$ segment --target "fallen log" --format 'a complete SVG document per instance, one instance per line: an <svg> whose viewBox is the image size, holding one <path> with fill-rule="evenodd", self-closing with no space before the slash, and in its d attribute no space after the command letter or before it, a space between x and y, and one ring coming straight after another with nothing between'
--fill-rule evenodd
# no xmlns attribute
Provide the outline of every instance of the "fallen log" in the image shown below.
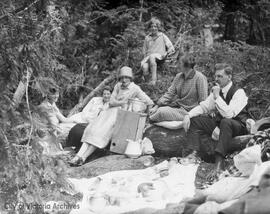
<svg viewBox="0 0 270 214"><path fill-rule="evenodd" d="M113 72L110 76L105 79L92 91L79 103L72 108L68 115L68 117L69 117L76 113L77 113L88 104L89 101L98 93L108 84L113 81L116 77L116 72Z"/></svg>
<svg viewBox="0 0 270 214"><path fill-rule="evenodd" d="M153 126L145 130L144 136L149 138L152 142L155 150L155 155L168 156L172 157L173 156L181 157L183 149L187 144L186 134L183 129L172 130L157 126ZM206 135L202 135L200 141L201 139L201 150L202 156L206 156L213 155L215 147L217 142L210 137ZM234 150L239 150L243 149L248 142L252 135L245 135L241 136L233 137L233 145L235 145Z"/></svg>

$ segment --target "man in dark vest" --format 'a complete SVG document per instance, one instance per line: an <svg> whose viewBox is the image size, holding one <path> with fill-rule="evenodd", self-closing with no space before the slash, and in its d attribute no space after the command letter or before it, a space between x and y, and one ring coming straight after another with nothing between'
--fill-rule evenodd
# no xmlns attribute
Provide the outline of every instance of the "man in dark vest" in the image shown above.
<svg viewBox="0 0 270 214"><path fill-rule="evenodd" d="M224 170L224 157L234 146L232 143L232 138L236 136L247 134L246 122L248 115L246 108L248 102L248 98L243 89L237 87L232 81L232 67L226 63L220 63L215 65L215 80L216 84L212 89L210 94L205 101L203 101L197 106L188 112L183 121L183 127L187 134L188 145L186 149L192 151L188 157L196 157L196 151L199 151L200 145L199 133L205 133L211 136L214 130L219 130L219 135L217 145L215 149L215 169L209 174L208 178L210 179L219 174Z"/></svg>

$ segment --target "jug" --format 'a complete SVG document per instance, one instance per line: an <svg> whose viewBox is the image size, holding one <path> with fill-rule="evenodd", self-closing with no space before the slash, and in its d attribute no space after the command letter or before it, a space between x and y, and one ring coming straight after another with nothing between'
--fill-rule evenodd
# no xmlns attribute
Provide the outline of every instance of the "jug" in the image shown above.
<svg viewBox="0 0 270 214"><path fill-rule="evenodd" d="M134 99L130 98L129 101L129 106L128 110L134 112L144 112L146 110L146 106L144 102L136 98Z"/></svg>
<svg viewBox="0 0 270 214"><path fill-rule="evenodd" d="M127 139L126 141L128 142L125 152L126 155L131 158L138 158L142 153L142 151L141 140L134 141L132 140Z"/></svg>

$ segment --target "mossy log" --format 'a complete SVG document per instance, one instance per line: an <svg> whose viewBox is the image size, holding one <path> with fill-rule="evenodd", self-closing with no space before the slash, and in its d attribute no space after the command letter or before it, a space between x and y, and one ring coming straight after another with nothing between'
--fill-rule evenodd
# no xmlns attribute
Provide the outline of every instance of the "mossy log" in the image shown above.
<svg viewBox="0 0 270 214"><path fill-rule="evenodd" d="M155 150L155 155L170 156L174 156L181 157L182 155L183 148L187 145L187 141L186 134L182 128L180 129L172 130L157 126L152 126L145 131L144 136L149 138L152 142ZM217 142L210 137L206 135L202 135L200 139L201 141L201 151L202 155L210 155L214 154L214 150ZM249 140L253 135L244 135L233 138L233 144L236 146L232 149L238 150L243 149Z"/></svg>

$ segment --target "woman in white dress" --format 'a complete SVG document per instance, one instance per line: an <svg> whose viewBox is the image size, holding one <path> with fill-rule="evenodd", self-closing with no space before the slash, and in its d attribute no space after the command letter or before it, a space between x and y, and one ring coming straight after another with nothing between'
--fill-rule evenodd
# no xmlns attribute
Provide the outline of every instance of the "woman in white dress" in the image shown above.
<svg viewBox="0 0 270 214"><path fill-rule="evenodd" d="M109 107L109 103L111 95L111 89L109 86L105 86L102 93L102 97L96 97L92 98L82 111L70 117L71 118L78 122L69 132L65 146L68 147L74 147L77 149L76 150L80 148L82 144L81 142L81 138L84 131L87 125L92 124L101 112L107 110Z"/></svg>

